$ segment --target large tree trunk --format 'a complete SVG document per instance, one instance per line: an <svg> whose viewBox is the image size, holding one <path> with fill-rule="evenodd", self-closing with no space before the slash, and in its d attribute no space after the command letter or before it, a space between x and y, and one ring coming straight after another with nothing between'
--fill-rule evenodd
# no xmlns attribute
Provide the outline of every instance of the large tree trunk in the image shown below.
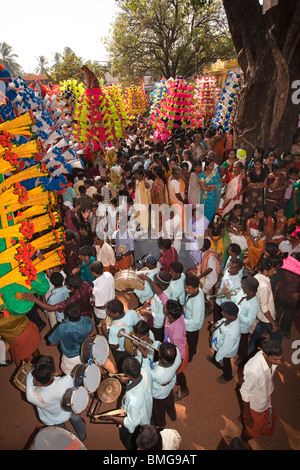
<svg viewBox="0 0 300 470"><path fill-rule="evenodd" d="M279 0L278 6L271 8L263 16L262 7L257 0L222 0L227 16L230 30L237 53L239 64L242 70L242 87L234 124L234 143L236 147L244 148L251 155L256 147L262 147L266 150L272 145L278 145L281 151L290 151L293 135L297 127L300 111L300 106L291 98L295 91L292 87L293 82L300 79L300 0Z"/></svg>

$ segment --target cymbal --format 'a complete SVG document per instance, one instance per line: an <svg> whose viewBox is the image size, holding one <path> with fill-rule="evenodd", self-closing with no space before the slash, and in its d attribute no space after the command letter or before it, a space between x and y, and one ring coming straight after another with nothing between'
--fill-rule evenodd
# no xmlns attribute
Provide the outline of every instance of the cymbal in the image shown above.
<svg viewBox="0 0 300 470"><path fill-rule="evenodd" d="M100 400L105 403L110 403L116 400L119 396L121 392L121 385L119 381L117 379L113 378L107 378L102 381L99 386L97 390L97 394Z"/></svg>

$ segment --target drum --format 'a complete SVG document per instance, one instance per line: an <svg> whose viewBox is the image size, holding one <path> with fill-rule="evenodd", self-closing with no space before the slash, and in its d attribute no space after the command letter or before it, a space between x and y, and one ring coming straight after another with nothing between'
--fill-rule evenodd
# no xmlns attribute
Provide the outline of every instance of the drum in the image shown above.
<svg viewBox="0 0 300 470"><path fill-rule="evenodd" d="M13 383L17 388L23 392L26 392L26 381L28 373L34 369L34 365L33 364L24 362L19 369L15 375L13 379Z"/></svg>
<svg viewBox="0 0 300 470"><path fill-rule="evenodd" d="M81 362L84 364L88 363L92 358L98 366L102 366L107 361L109 354L109 346L107 341L105 337L100 335L95 336L86 338L82 344L81 349Z"/></svg>
<svg viewBox="0 0 300 470"><path fill-rule="evenodd" d="M62 397L61 406L65 411L70 411L76 413L74 414L79 414L85 410L88 404L89 398L88 392L84 386L78 386L80 387L75 387L67 389Z"/></svg>
<svg viewBox="0 0 300 470"><path fill-rule="evenodd" d="M139 279L138 274L139 272L129 268L130 269L123 270L116 273L114 277L115 283L115 289L122 292L122 291L126 291L135 289L139 290L143 290L145 285L144 283L145 281L141 279Z"/></svg>
<svg viewBox="0 0 300 470"><path fill-rule="evenodd" d="M83 443L74 435L70 432L61 428L54 426L42 428L35 437L33 442L29 449L30 450L87 450Z"/></svg>
<svg viewBox="0 0 300 470"><path fill-rule="evenodd" d="M77 388L79 385L83 385L90 394L96 391L100 383L101 379L101 373L99 367L94 363L86 365L82 364L78 364L72 369L71 375L74 379L74 384Z"/></svg>

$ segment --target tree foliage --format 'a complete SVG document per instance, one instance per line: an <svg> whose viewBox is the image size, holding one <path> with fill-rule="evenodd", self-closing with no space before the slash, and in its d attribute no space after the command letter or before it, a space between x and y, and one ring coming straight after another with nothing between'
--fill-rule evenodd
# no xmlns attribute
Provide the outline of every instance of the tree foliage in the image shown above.
<svg viewBox="0 0 300 470"><path fill-rule="evenodd" d="M83 61L83 59L79 57L69 48L65 48L64 53L60 58L60 61L55 63L51 70L49 75L53 83L58 83L62 81L70 79L74 79L80 82L84 82L85 76L81 69L82 65L86 65L95 73L97 77L104 77L104 73L108 71L108 67L101 66L97 62L87 61Z"/></svg>
<svg viewBox="0 0 300 470"><path fill-rule="evenodd" d="M49 66L48 59L44 56L42 55L37 58L38 64L38 65L35 70L36 73L39 74L44 75L47 73Z"/></svg>
<svg viewBox="0 0 300 470"><path fill-rule="evenodd" d="M105 41L112 60L114 75L118 76L120 80L131 81L135 77L142 77L148 72L156 79L175 77L180 75L186 78L190 77L201 70L204 66L219 59L228 59L236 56L227 26L226 17L220 0L211 1L191 0L116 0L121 10L114 23L111 37ZM198 65L198 71L196 67L196 60Z"/></svg>
<svg viewBox="0 0 300 470"><path fill-rule="evenodd" d="M13 53L13 48L5 42L1 42L3 43L0 43L0 63L5 66L12 76L20 75L21 71L21 67L16 60L18 56L17 54Z"/></svg>

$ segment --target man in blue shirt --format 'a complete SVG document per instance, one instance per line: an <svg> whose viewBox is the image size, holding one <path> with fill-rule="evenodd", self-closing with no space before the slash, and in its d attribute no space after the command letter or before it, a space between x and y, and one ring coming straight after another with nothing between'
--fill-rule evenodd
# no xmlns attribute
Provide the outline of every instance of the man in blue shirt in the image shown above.
<svg viewBox="0 0 300 470"><path fill-rule="evenodd" d="M81 363L80 355L81 351L81 346L84 340L93 332L94 326L91 318L85 316L81 316L81 310L79 304L73 303L68 305L64 313L65 319L62 323L58 324L57 328L53 332L49 337L48 340L51 345L56 345L60 343L62 353L61 366L62 371L67 375L70 374L73 369L76 365Z"/></svg>
<svg viewBox="0 0 300 470"><path fill-rule="evenodd" d="M123 371L126 377L129 382L126 387L126 392L122 401L122 407L125 411L125 416L120 417L114 416L104 416L100 418L103 420L112 421L120 425L120 438L126 450L137 450L136 439L142 426L149 425L152 412L153 401L152 400L152 392L151 377L149 373L141 368L141 365L136 358L129 357L123 360Z"/></svg>
<svg viewBox="0 0 300 470"><path fill-rule="evenodd" d="M125 337L120 335L120 330L124 330L127 335L132 332L134 326L140 320L135 310L129 310L125 311L123 303L117 299L112 299L106 303L106 313L112 320L108 333L107 331L105 322L101 323L101 327L104 335L108 340L116 365L118 373L122 373L122 364L125 358L131 355L125 350Z"/></svg>
<svg viewBox="0 0 300 470"><path fill-rule="evenodd" d="M225 302L221 304L221 310L223 318L213 325L211 333L211 346L215 353L214 358L207 358L219 368L223 369L223 376L218 377L217 381L222 384L226 383L233 378L232 372L231 359L237 355L241 334L240 320L238 316L239 308L234 302Z"/></svg>
<svg viewBox="0 0 300 470"><path fill-rule="evenodd" d="M186 336L189 348L189 357L188 362L191 362L193 357L196 353L199 336L199 331L203 325L205 314L205 302L204 295L201 289L199 289L200 283L199 278L192 274L186 277L185 288L187 296L184 306L184 319L186 327Z"/></svg>
<svg viewBox="0 0 300 470"><path fill-rule="evenodd" d="M50 295L47 300L47 303L52 306L64 301L69 297L69 292L68 288L64 284L64 279L63 275L59 272L53 272L50 277L50 282L54 287L51 291ZM56 323L60 323L64 320L64 316L63 312L55 311L57 312L45 312L49 319L51 328L55 326Z"/></svg>

